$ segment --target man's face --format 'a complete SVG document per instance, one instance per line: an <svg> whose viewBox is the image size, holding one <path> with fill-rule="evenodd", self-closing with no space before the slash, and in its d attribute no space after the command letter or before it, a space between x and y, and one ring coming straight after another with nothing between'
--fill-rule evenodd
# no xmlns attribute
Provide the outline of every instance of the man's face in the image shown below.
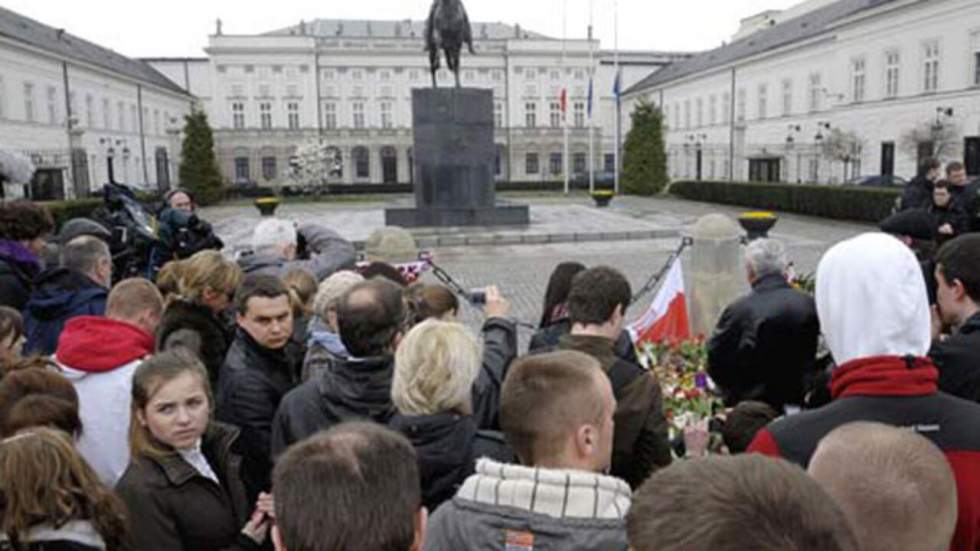
<svg viewBox="0 0 980 551"><path fill-rule="evenodd" d="M950 194L948 188L935 188L933 192L934 203L936 207L943 208L947 207L949 203L950 198Z"/></svg>
<svg viewBox="0 0 980 551"><path fill-rule="evenodd" d="M268 349L277 350L283 348L288 342L292 333L293 325L292 311L287 294L272 298L255 296L249 299L246 304L245 312L237 314L237 323L244 330L261 346Z"/></svg>
<svg viewBox="0 0 980 551"><path fill-rule="evenodd" d="M926 177L930 182L934 182L940 177L941 171L940 167L930 168L927 172Z"/></svg>
<svg viewBox="0 0 980 551"><path fill-rule="evenodd" d="M956 285L951 284L945 277L939 264L935 269L935 275L937 282L937 304L944 324L949 325L956 325L961 322L959 312L961 306L963 295L962 290Z"/></svg>
<svg viewBox="0 0 980 551"><path fill-rule="evenodd" d="M965 168L948 173L948 179L953 185L961 187L966 185L967 181L967 177Z"/></svg>
<svg viewBox="0 0 980 551"><path fill-rule="evenodd" d="M193 213L193 204L190 198L186 193L179 192L170 197L170 205L172 209L185 211L189 213Z"/></svg>

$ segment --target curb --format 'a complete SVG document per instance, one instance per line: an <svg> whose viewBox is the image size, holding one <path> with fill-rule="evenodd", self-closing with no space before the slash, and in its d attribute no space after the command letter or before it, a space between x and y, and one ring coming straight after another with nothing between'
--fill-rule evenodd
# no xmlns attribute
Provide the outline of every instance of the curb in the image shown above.
<svg viewBox="0 0 980 551"><path fill-rule="evenodd" d="M467 245L481 246L535 245L580 242L601 242L647 240L680 237L680 230L656 229L639 231L617 232L518 234L440 235L420 236L416 237L417 246L421 249L440 247L455 247ZM353 242L356 250L364 250L365 240Z"/></svg>

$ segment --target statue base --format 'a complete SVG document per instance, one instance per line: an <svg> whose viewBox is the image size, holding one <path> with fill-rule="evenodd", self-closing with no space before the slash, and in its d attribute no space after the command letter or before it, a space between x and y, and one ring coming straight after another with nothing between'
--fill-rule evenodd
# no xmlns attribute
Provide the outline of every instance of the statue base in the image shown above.
<svg viewBox="0 0 980 551"><path fill-rule="evenodd" d="M468 226L527 225L530 220L527 206L498 204L495 197L494 172L497 150L494 139L492 90L467 88L413 89L414 177L415 208L390 208L385 210L386 224L407 227L432 226Z"/></svg>

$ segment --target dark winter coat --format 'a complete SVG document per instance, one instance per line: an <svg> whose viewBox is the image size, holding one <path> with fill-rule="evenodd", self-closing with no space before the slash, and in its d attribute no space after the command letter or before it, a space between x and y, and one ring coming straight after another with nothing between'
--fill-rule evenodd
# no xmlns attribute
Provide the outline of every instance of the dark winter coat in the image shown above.
<svg viewBox="0 0 980 551"><path fill-rule="evenodd" d="M40 265L37 257L19 243L13 241L0 239L0 305L11 307L19 311L23 310L34 287L33 281L40 271Z"/></svg>
<svg viewBox="0 0 980 551"><path fill-rule="evenodd" d="M908 182L902 196L900 206L900 210L920 209L925 209L933 204L933 191L934 187L933 182L929 181L924 175L919 175Z"/></svg>
<svg viewBox="0 0 980 551"><path fill-rule="evenodd" d="M499 413L500 391L510 366L517 355L517 345L518 341L516 324L510 320L502 318L489 318L483 325L483 356L482 367L473 386L472 395L473 416L479 429L499 430Z"/></svg>
<svg viewBox="0 0 980 551"><path fill-rule="evenodd" d="M965 214L969 222L968 225L971 231L975 231L980 230L980 222L977 217L980 206L980 183L972 182L966 185L961 187L953 185L949 186L951 197L950 206L959 210Z"/></svg>
<svg viewBox="0 0 980 551"><path fill-rule="evenodd" d="M388 426L407 437L412 443L417 453L423 493L423 503L430 513L435 511L438 506L453 497L460 486L469 475L473 474L476 460L482 457L488 457L502 463L515 463L513 452L507 446L502 434L496 431L479 431L473 417L447 412L432 415L418 416L403 416L397 413L390 421Z"/></svg>
<svg viewBox="0 0 980 551"><path fill-rule="evenodd" d="M541 328L532 335L528 349L529 353L545 352L555 349L561 337L568 334L571 328L571 321L566 317ZM615 354L622 359L635 364L639 363L634 344L628 332L623 330L615 344Z"/></svg>
<svg viewBox="0 0 980 551"><path fill-rule="evenodd" d="M58 339L67 320L79 316L104 316L108 290L83 273L63 268L54 268L41 274L36 282L36 287L24 309L25 342L23 354L35 354L48 355L53 354L57 347Z"/></svg>
<svg viewBox="0 0 980 551"><path fill-rule="evenodd" d="M106 544L94 525L88 520L72 520L60 526L56 527L49 523L36 524L29 529L26 534L19 534L20 543L15 549L6 534L0 534L0 551L45 551L101 551L107 548Z"/></svg>
<svg viewBox="0 0 980 551"><path fill-rule="evenodd" d="M283 350L272 350L261 347L243 330L239 328L221 369L216 415L217 419L240 428L244 454L243 477L250 499L254 499L259 492L269 490L272 465L269 450L272 421L283 397L294 387L296 369L290 356Z"/></svg>
<svg viewBox="0 0 980 551"><path fill-rule="evenodd" d="M732 304L725 309L708 344L708 373L721 389L729 406L747 400L764 401L779 412L787 404L802 404L806 379L814 375L819 323L813 298L792 288L781 274L772 274L760 278L753 284L751 293Z"/></svg>
<svg viewBox="0 0 980 551"><path fill-rule="evenodd" d="M622 479L635 489L654 471L671 463L671 453L668 441L668 425L663 413L662 392L659 382L653 373L620 358L614 352L614 343L609 339L597 336L567 335L559 339L558 350L577 350L595 358L609 378L617 403L614 415L615 428L613 443L611 474Z"/></svg>
<svg viewBox="0 0 980 551"><path fill-rule="evenodd" d="M347 420L365 419L385 424L395 412L391 400L391 383L393 375L393 359L390 355L365 359L347 359L336 364L333 369L320 371L318 376L302 384L290 392L282 399L271 428L271 453L274 458L292 444L320 431Z"/></svg>
<svg viewBox="0 0 980 551"><path fill-rule="evenodd" d="M939 390L980 404L980 312L967 320L956 334L944 341L934 343L928 354L939 370Z"/></svg>
<svg viewBox="0 0 980 551"><path fill-rule="evenodd" d="M213 390L218 388L218 376L233 337L227 328L209 307L184 300L177 300L168 305L164 312L156 332L156 349L160 351L169 349L177 345L191 346L207 368Z"/></svg>
<svg viewBox="0 0 980 551"><path fill-rule="evenodd" d="M202 440L202 450L211 468L220 480L220 485L202 475L191 465L175 454L156 459L144 457L134 459L115 488L131 513L131 536L135 550L182 551L256 550L261 549L254 541L240 533L253 510L241 480L242 455L238 429L213 422Z"/></svg>

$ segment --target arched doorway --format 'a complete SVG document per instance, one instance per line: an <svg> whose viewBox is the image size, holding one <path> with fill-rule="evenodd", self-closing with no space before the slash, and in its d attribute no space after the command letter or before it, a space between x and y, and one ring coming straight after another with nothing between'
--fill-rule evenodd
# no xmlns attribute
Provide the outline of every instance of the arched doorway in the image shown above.
<svg viewBox="0 0 980 551"><path fill-rule="evenodd" d="M385 146L380 150L382 171L382 183L387 184L393 184L397 183L398 179L397 171L398 167L397 153L394 147L390 146Z"/></svg>
<svg viewBox="0 0 980 551"><path fill-rule="evenodd" d="M354 166L354 178L361 180L370 178L370 163L368 149L363 146L357 146L352 151L352 159Z"/></svg>

